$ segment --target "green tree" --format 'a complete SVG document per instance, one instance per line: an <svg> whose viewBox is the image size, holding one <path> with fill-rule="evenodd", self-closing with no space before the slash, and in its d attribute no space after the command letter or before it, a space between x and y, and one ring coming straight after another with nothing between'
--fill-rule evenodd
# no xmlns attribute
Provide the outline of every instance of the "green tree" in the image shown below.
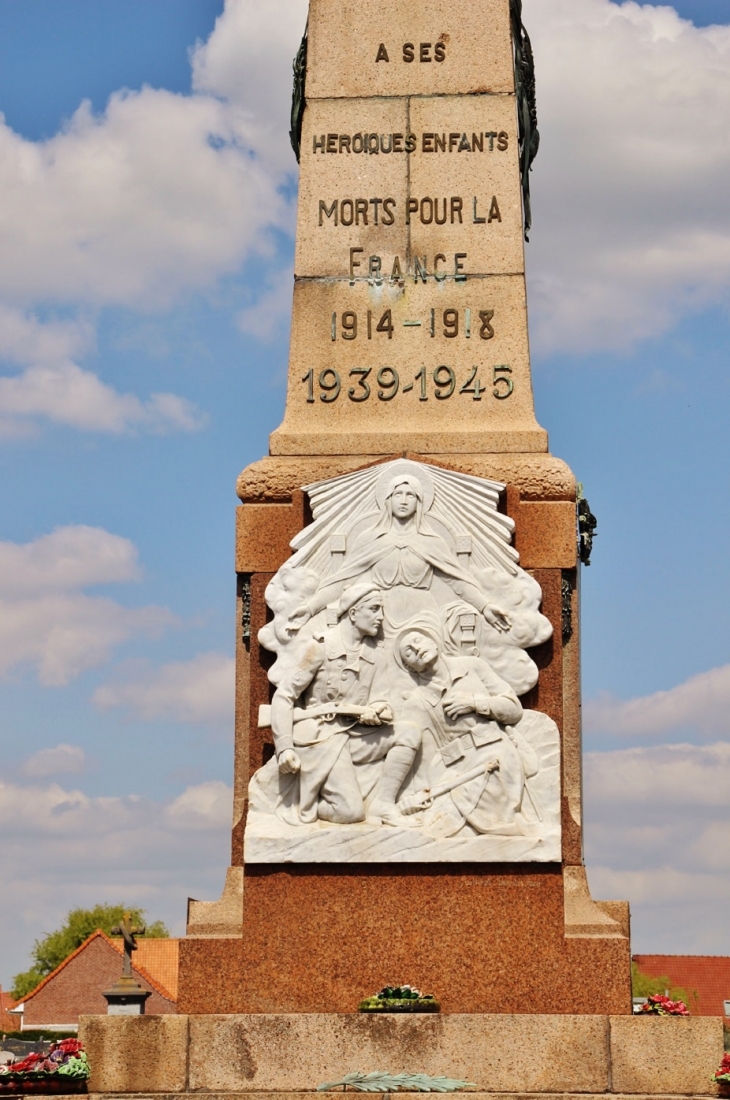
<svg viewBox="0 0 730 1100"><path fill-rule="evenodd" d="M119 923L125 912L129 912L134 923L140 926L144 924L145 909L130 908L120 905L97 905L91 909L75 909L69 912L62 927L35 942L31 954L33 965L26 971L14 976L11 994L16 1000L27 995L49 974L54 970L98 928L109 934L112 928ZM170 933L162 921L146 924L146 936L153 938L167 938Z"/></svg>
<svg viewBox="0 0 730 1100"><path fill-rule="evenodd" d="M682 1000L691 1010L698 999L698 994L694 991L689 991L681 987L672 985L668 977L653 978L641 971L637 963L632 962L631 966L632 984L632 996L646 998L656 995L667 995L673 1000Z"/></svg>

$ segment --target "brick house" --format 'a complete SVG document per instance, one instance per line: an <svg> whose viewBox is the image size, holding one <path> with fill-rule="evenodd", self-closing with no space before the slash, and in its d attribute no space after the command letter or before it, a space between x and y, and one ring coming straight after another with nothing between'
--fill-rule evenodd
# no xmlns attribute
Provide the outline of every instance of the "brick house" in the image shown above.
<svg viewBox="0 0 730 1100"><path fill-rule="evenodd" d="M9 1014L8 1009L13 1005L14 1001L8 992L3 991L0 985L0 1034L18 1029L17 1017Z"/></svg>
<svg viewBox="0 0 730 1100"><path fill-rule="evenodd" d="M21 1022L14 1025L15 1030L44 1029L73 1031L77 1028L79 1014L106 1014L108 1006L102 991L111 987L121 974L122 945L98 929L74 952L14 1007L13 1018ZM176 1013L178 940L160 939L138 942L138 949L133 956L133 974L142 987L151 991L144 1010L149 1015Z"/></svg>
<svg viewBox="0 0 730 1100"><path fill-rule="evenodd" d="M670 985L685 988L690 998L688 1007L693 1015L730 1017L730 956L633 955L633 959L642 973L654 978L667 978Z"/></svg>

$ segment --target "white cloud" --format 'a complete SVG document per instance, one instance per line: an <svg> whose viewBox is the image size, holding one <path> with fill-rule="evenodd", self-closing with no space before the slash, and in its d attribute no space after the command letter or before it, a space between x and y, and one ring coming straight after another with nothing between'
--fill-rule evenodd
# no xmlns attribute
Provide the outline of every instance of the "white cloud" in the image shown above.
<svg viewBox="0 0 730 1100"><path fill-rule="evenodd" d="M61 528L28 544L0 543L0 676L16 668L36 667L41 684L60 687L87 669L106 663L114 647L137 635L155 636L177 621L170 611L161 607L127 608L108 598L88 595L79 590L97 584L127 582L139 576L136 549L130 541L100 529L81 526Z"/></svg>
<svg viewBox="0 0 730 1100"><path fill-rule="evenodd" d="M169 803L154 803L134 795L127 797L89 797L80 789L66 790L56 783L45 786L27 786L0 781L0 819L5 835L16 840L23 833L36 838L43 836L50 845L57 841L70 842L77 845L99 846L113 834L126 831L136 832L144 829L146 821L159 827L188 828L193 820L200 829L212 830L231 825L232 794L230 789L220 781L211 781L189 788ZM116 851L123 851L121 837L117 836L114 843Z"/></svg>
<svg viewBox="0 0 730 1100"><path fill-rule="evenodd" d="M39 418L87 431L118 433L137 429L151 432L192 431L203 427L207 420L192 403L174 394L158 393L143 401L133 394L121 394L92 373L81 369L72 359L93 349L95 336L93 325L84 316L70 321L49 320L42 323L34 314L0 303L0 359L27 366L21 374L12 376L0 376L0 438L28 434Z"/></svg>
<svg viewBox="0 0 730 1100"><path fill-rule="evenodd" d="M125 708L133 716L147 721L158 719L231 727L233 716L235 661L222 653L203 653L188 661L169 663L153 669L147 662L134 662L120 668L117 680L99 687L94 695L95 705L105 710L117 707Z"/></svg>
<svg viewBox="0 0 730 1100"><path fill-rule="evenodd" d="M665 745L585 755L586 855L592 889L595 897L628 898L632 904L633 949L643 951L727 953L727 929L725 915L730 899L730 805L727 795L730 786L730 742L724 741L706 745Z"/></svg>
<svg viewBox="0 0 730 1100"><path fill-rule="evenodd" d="M289 331L293 292L293 271L288 267L272 276L259 299L252 305L241 311L237 319L240 330L267 342L282 331Z"/></svg>
<svg viewBox="0 0 730 1100"><path fill-rule="evenodd" d="M730 905L730 876L653 867L639 870L623 870L600 864L591 864L588 871L591 890L594 897L604 899L631 900L632 952L640 953L728 955L726 914Z"/></svg>
<svg viewBox="0 0 730 1100"><path fill-rule="evenodd" d="M157 433L198 430L206 424L206 417L189 401L171 393L152 394L145 403L133 394L122 394L104 383L95 375L70 362L62 365L32 367L15 377L0 377L0 435L16 435L22 425L42 419L87 431L118 433L139 429Z"/></svg>
<svg viewBox="0 0 730 1100"><path fill-rule="evenodd" d="M26 957L34 939L57 927L70 908L118 901L147 908L150 919L163 918L177 935L184 934L187 895L215 900L221 892L230 845L232 792L224 783L213 781L190 787L171 801L153 801L136 796L91 798L80 789L67 789L58 784L11 784L0 780L0 823L5 841L0 847L0 878L5 896L13 899L14 920L5 924L0 942L0 971L3 986L13 974L27 967Z"/></svg>
<svg viewBox="0 0 730 1100"><path fill-rule="evenodd" d="M674 688L623 702L605 694L587 702L584 708L585 725L588 731L623 736L644 736L663 735L673 730L692 727L703 733L730 733L730 664L699 674Z"/></svg>
<svg viewBox="0 0 730 1100"><path fill-rule="evenodd" d="M532 175L534 228L528 248L531 312L538 347L548 351L623 348L672 327L683 313L725 300L730 282L730 211L724 197L730 166L730 27L696 28L670 8L595 0L525 0L524 17L536 54L538 110L542 142Z"/></svg>
<svg viewBox="0 0 730 1100"><path fill-rule="evenodd" d="M63 686L86 670L105 664L116 646L134 637L143 636L155 637L176 622L175 616L165 608L153 606L129 609L108 598L90 597L80 593L63 593L16 601L0 600L0 675L6 675L15 668L36 667L39 681L46 686Z"/></svg>
<svg viewBox="0 0 730 1100"><path fill-rule="evenodd" d="M243 145L225 103L208 95L184 96L144 87L140 92L115 92L102 115L94 115L84 102L63 131L44 142L30 142L0 123L0 185L4 198L0 213L0 294L11 304L38 300L95 305L128 305L144 310L166 307L183 291L211 286L221 275L236 271L249 251L267 248L266 229L281 222L286 206L276 191L278 180L263 166L250 146Z"/></svg>
<svg viewBox="0 0 730 1100"><path fill-rule="evenodd" d="M720 808L730 813L730 740L697 747L685 744L653 746L649 748L633 748L603 753L587 753L585 758L586 778L593 798L601 805L619 807L626 803L636 807L646 801L652 818L660 807L674 808L681 806Z"/></svg>
<svg viewBox="0 0 730 1100"><path fill-rule="evenodd" d="M198 46L193 56L193 86L200 93L212 94L226 101L238 132L245 137L273 169L292 171L293 157L289 141L293 59L299 47L307 20L308 0L267 0L266 4L252 3L248 0L227 0L224 11L218 19L214 30L207 42Z"/></svg>
<svg viewBox="0 0 730 1100"><path fill-rule="evenodd" d="M220 781L210 781L188 788L171 803L165 810L166 819L176 827L187 830L198 829L222 829L231 825L232 813L232 790Z"/></svg>
<svg viewBox="0 0 730 1100"><path fill-rule="evenodd" d="M205 417L188 401L174 393L154 393L147 398L119 391L83 366L80 358L93 349L97 311L106 306L124 306L140 312L163 312L189 293L212 291L222 277L237 273L247 259L274 255L271 229L293 231L293 204L282 196L281 183L297 168L287 140L291 61L307 18L305 0L274 0L263 7L229 1L209 41L194 50L194 92L188 96L150 87L113 93L104 111L96 115L84 101L64 128L50 139L33 142L17 134L0 118L0 359L23 367L22 373L0 376L0 437L11 438L31 434L48 421L81 430L115 433L189 431L204 427ZM30 312L40 303L77 312L71 320L40 320Z"/></svg>
<svg viewBox="0 0 730 1100"><path fill-rule="evenodd" d="M32 594L44 589L57 590L70 590L94 585L138 580L141 576L137 549L131 541L102 529L81 525L61 527L26 544L19 544L7 541L0 542L0 594L9 595Z"/></svg>
<svg viewBox="0 0 730 1100"><path fill-rule="evenodd" d="M89 351L94 345L94 327L88 319L81 317L68 321L52 319L41 321L37 316L0 303L0 358L23 364L39 364L56 363Z"/></svg>
<svg viewBox="0 0 730 1100"><path fill-rule="evenodd" d="M81 747L63 743L51 748L41 749L30 756L23 764L20 770L24 776L34 779L41 779L49 776L63 774L80 774L85 771L87 762L86 755Z"/></svg>

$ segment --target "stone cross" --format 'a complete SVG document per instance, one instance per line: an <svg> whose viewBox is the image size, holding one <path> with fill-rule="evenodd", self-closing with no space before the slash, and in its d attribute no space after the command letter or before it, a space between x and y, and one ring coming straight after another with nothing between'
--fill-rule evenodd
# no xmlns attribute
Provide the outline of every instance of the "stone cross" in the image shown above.
<svg viewBox="0 0 730 1100"><path fill-rule="evenodd" d="M124 952L122 976L132 978L132 966L131 955L137 948L135 937L140 935L144 935L146 931L146 927L134 928L131 919L131 913L125 912L122 919L119 924L111 929L111 936L122 936L124 943Z"/></svg>

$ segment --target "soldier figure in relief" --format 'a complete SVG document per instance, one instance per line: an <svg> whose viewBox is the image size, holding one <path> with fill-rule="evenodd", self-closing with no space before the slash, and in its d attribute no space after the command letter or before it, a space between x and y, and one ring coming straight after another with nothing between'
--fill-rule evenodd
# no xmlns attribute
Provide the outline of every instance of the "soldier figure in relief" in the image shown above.
<svg viewBox="0 0 730 1100"><path fill-rule="evenodd" d="M411 726L395 732L392 711L387 699L385 659L382 643L377 640L383 620L382 595L369 581L351 586L342 593L338 606L338 624L312 636L295 667L279 682L271 705L271 724L281 782L298 779L297 822L308 825L319 819L344 825L366 820L365 799L373 792L368 820L374 823L416 825L413 819L403 819L395 805L397 795L412 765L420 742L420 732ZM359 766L384 761L379 779L373 769ZM375 775L375 788L363 789L362 780Z"/></svg>
<svg viewBox="0 0 730 1100"><path fill-rule="evenodd" d="M477 833L523 834L516 815L521 810L526 778L536 774L540 765L534 751L513 727L521 720L523 709L513 689L496 675L486 662L475 656L449 656L442 654L438 636L427 628L405 630L395 644L397 657L419 682L404 704L397 726L417 728L423 740L423 758L429 773L429 788L450 787L455 778L458 783L435 802L424 823L428 831L434 828L442 835L453 835L467 824ZM472 774L482 765L481 774L459 784L458 776Z"/></svg>

